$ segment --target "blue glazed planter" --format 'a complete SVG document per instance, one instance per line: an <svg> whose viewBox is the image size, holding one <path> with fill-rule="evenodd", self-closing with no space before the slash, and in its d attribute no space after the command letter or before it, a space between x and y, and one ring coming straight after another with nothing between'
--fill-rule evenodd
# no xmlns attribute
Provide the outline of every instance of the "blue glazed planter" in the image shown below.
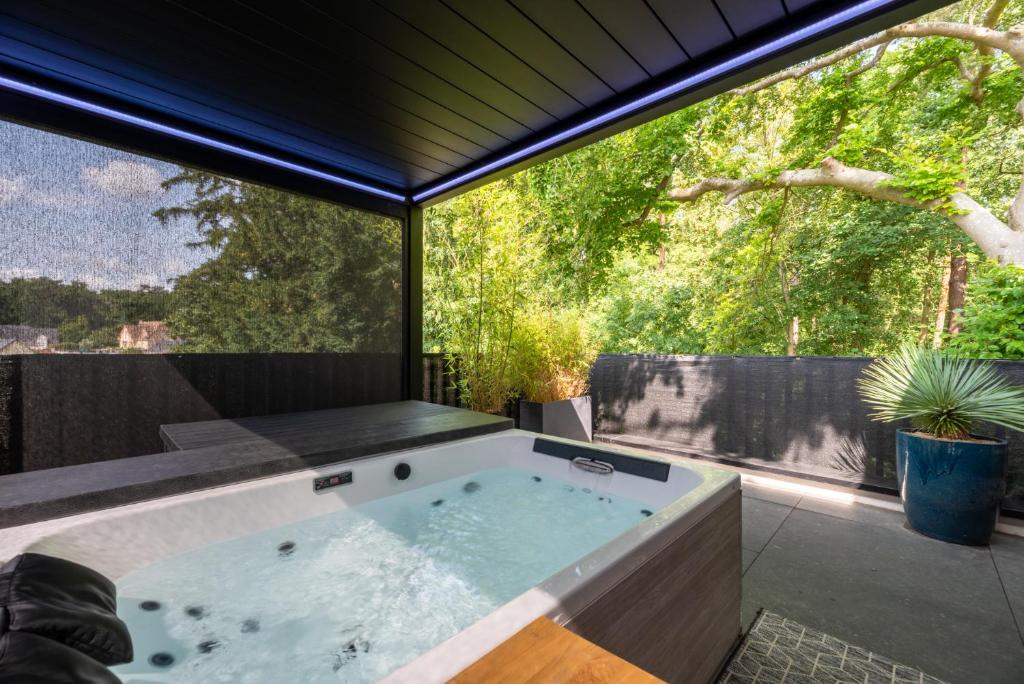
<svg viewBox="0 0 1024 684"><path fill-rule="evenodd" d="M919 436L910 430L898 430L897 435L897 478L907 520L913 529L927 536L949 542L970 545L986 545L994 529L1004 491L1008 464L1006 440L976 442L945 440Z"/></svg>

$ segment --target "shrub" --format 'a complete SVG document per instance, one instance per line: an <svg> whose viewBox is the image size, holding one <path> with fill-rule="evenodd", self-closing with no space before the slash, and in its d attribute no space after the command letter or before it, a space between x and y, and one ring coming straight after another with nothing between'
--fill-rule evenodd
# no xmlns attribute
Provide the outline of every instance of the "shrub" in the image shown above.
<svg viewBox="0 0 1024 684"><path fill-rule="evenodd" d="M949 347L967 356L986 358L1024 359L1024 268L1013 265L1000 266L991 261L980 266L977 274L968 285L969 297L962 315L961 332L949 339Z"/></svg>
<svg viewBox="0 0 1024 684"><path fill-rule="evenodd" d="M589 372L597 353L582 315L576 310L557 311L535 311L520 321L515 343L514 358L517 385L523 399L534 402L548 402L572 398L586 394L589 387Z"/></svg>
<svg viewBox="0 0 1024 684"><path fill-rule="evenodd" d="M1024 432L1024 388L1010 385L990 363L947 355L934 350L907 346L893 357L878 359L867 368L858 383L862 397L875 411L871 418L885 422L909 419L915 428L935 437L950 439L962 439L969 436L976 423L985 421Z"/></svg>

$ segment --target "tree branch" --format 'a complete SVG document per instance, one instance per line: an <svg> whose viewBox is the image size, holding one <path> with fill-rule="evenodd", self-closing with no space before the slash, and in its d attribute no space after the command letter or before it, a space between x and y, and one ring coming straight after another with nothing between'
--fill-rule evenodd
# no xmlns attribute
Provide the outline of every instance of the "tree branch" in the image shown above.
<svg viewBox="0 0 1024 684"><path fill-rule="evenodd" d="M988 50L996 49L1004 51L1012 57L1024 68L1024 27L1019 26L1006 31L999 31L989 26L950 22L923 22L903 24L854 42L844 48L797 66L779 72L760 81L732 90L733 95L743 96L755 93L784 81L798 79L838 63L873 47L891 44L894 39L903 38L946 37L966 40ZM986 14L986 22L997 5L1006 3L999 0ZM994 24L1002 13L1001 8L992 20ZM880 60L885 50L876 52L876 57Z"/></svg>
<svg viewBox="0 0 1024 684"><path fill-rule="evenodd" d="M904 24L892 28L878 35L893 38L912 38L943 37L956 38L972 42L978 45L1004 51L1024 68L1024 26L1018 26L1006 31L1000 31L984 26L962 23L936 21Z"/></svg>
<svg viewBox="0 0 1024 684"><path fill-rule="evenodd" d="M982 25L988 28L995 28L999 20L1009 3L1009 0L995 0L986 12L982 22Z"/></svg>
<svg viewBox="0 0 1024 684"><path fill-rule="evenodd" d="M780 71L773 75L749 85L734 89L732 93L738 96L743 96L755 93L782 82L789 80L798 79L842 61L863 51L892 41L883 32L856 41L841 49L829 54L799 65Z"/></svg>
<svg viewBox="0 0 1024 684"><path fill-rule="evenodd" d="M889 46L892 44L892 41L887 41L878 46L872 57L866 62L845 75L845 84L849 87L854 79L862 74L878 65Z"/></svg>
<svg viewBox="0 0 1024 684"><path fill-rule="evenodd" d="M1011 229L1019 233L1024 234L1024 181L1022 181L1017 193L1008 210L1008 223Z"/></svg>
<svg viewBox="0 0 1024 684"><path fill-rule="evenodd" d="M981 83L991 74L994 51L989 45L977 44L978 52L982 59L977 71L971 81L971 97L977 102L981 102L984 96ZM1010 0L996 0L986 12L981 25L990 29L994 29Z"/></svg>
<svg viewBox="0 0 1024 684"><path fill-rule="evenodd" d="M887 173L846 166L835 158L829 157L817 168L782 171L773 181L762 181L715 178L705 179L688 188L670 190L667 198L680 202L693 201L710 192L720 192L724 194L726 203L730 203L742 195L759 190L826 186L851 190L877 200L888 201L924 209L933 209L940 201L929 204L915 200L896 189L884 186L895 177Z"/></svg>
<svg viewBox="0 0 1024 684"><path fill-rule="evenodd" d="M687 202L694 201L711 192L719 192L725 194L725 203L729 204L742 195L747 193L765 189L769 186L762 182L722 178L707 178L688 188L671 190L668 194L668 199L680 202Z"/></svg>
<svg viewBox="0 0 1024 684"><path fill-rule="evenodd" d="M680 202L692 202L711 192L723 193L727 204L747 193L764 190L800 187L831 187L851 191L875 200L891 202L929 211L937 211L948 202L953 205L953 212L945 212L949 219L971 237L986 254L1002 262L1024 265L1024 233L1017 232L965 193L957 191L946 202L940 199L924 202L914 199L900 190L888 185L895 177L887 173L848 166L830 156L817 168L782 171L773 180L751 180L720 178L709 178L689 187L671 190L667 195L668 199ZM1023 190L1018 196L1018 201L1024 194ZM1024 199L1018 205L1024 206Z"/></svg>
<svg viewBox="0 0 1024 684"><path fill-rule="evenodd" d="M893 93L897 91L905 85L925 73L948 63L951 63L958 67L961 78L969 82L973 82L970 74L966 71L966 67L960 59L952 57L946 57L929 63L915 70L909 70L889 86L888 92Z"/></svg>
<svg viewBox="0 0 1024 684"><path fill-rule="evenodd" d="M941 21L906 23L860 40L830 54L780 72L755 83L732 90L733 95L743 96L755 93L782 82L803 77L840 62L873 47L879 48L871 60L851 72L852 77L867 70L884 54L884 49L894 40L904 38L944 37L969 41L976 45L983 59L977 71L973 73L961 60L954 60L962 78L971 85L971 97L979 103L983 97L982 83L991 72L991 59L997 50L1009 55L1024 70L1024 25L1018 25L1002 32L995 28L1010 0L993 0L980 25ZM698 197L706 192L720 191L725 193L728 202L742 194L764 188L763 184L723 179L710 179L688 189L672 191L678 201L689 201L686 197L687 193L696 193ZM1008 212L1008 222L1004 226L1019 234L1024 232L1024 177ZM823 170L786 171L779 176L774 187L783 187L785 181L814 183L814 177ZM899 193L885 197L879 196L877 185L870 191L848 187L873 198L914 205ZM1024 97L1016 105L1016 111L1024 120ZM841 177L833 177L829 185L843 187ZM925 68L933 68L945 62L941 59ZM910 78L916 77L920 72L916 72Z"/></svg>
<svg viewBox="0 0 1024 684"><path fill-rule="evenodd" d="M663 191L667 188L672 176L672 172L667 173L657 185L651 200L644 207L639 217L631 221L629 225L640 226L644 224L648 218L656 202Z"/></svg>

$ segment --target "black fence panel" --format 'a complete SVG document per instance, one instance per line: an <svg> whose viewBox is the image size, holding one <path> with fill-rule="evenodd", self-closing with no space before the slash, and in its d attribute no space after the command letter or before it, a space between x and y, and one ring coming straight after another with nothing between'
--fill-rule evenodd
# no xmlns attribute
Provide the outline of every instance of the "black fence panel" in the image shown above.
<svg viewBox="0 0 1024 684"><path fill-rule="evenodd" d="M20 394L16 389L20 387L19 368L14 356L10 357L0 357L0 474L20 471L20 447L19 443L20 431L20 411L19 402Z"/></svg>
<svg viewBox="0 0 1024 684"><path fill-rule="evenodd" d="M400 398L401 363L397 354L225 354L141 355L37 355L0 358L0 474L100 461L161 451L158 429L161 424L272 414L394 401ZM637 355L601 355L593 368L591 380L597 436L799 475L823 478L881 490L895 491L894 434L897 426L872 422L856 391L856 381L870 358L704 357ZM424 401L460 407L457 369L441 354L423 354ZM1024 512L1024 435L985 425L980 431L1009 439L1011 462L1006 508ZM995 362L1013 382L1024 383L1024 362ZM516 419L517 407L513 401L504 412Z"/></svg>
<svg viewBox="0 0 1024 684"><path fill-rule="evenodd" d="M899 425L873 422L857 392L856 381L871 358L791 357L741 357L638 355L601 355L592 370L591 381L597 433L617 440L800 475L806 475L875 489L895 491L895 432ZM1010 473L1005 508L1024 511L1024 435L991 425L982 425L979 432L1008 439L1010 447ZM997 361L996 366L1014 383L1024 384L1024 362Z"/></svg>
<svg viewBox="0 0 1024 684"><path fill-rule="evenodd" d="M251 354L213 354L35 355L13 356L0 361L0 473L36 470L161 452L159 426L163 424L335 408L400 400L401 396L401 357L397 354L255 353Z"/></svg>

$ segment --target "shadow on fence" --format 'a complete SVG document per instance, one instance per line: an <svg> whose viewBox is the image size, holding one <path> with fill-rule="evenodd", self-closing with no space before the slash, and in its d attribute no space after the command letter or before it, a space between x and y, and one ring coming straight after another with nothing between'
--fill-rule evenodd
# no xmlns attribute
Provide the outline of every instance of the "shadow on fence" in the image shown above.
<svg viewBox="0 0 1024 684"><path fill-rule="evenodd" d="M32 355L0 357L0 474L72 465L162 452L159 428L161 424L235 418L335 408L400 400L402 362L399 354L261 353L233 354Z"/></svg>
<svg viewBox="0 0 1024 684"><path fill-rule="evenodd" d="M398 354L183 354L179 355L43 355L0 358L0 474L134 456L161 451L160 424L254 416L379 403L400 399L401 365ZM895 491L894 434L897 426L872 422L856 391L856 381L870 358L709 357L636 355L601 355L590 374L597 438L885 491ZM458 368L441 354L423 354L423 401L460 407ZM1009 439L1010 470L1005 508L1024 513L1024 436L995 426L982 426L981 432ZM1024 384L1024 362L995 362L1013 382ZM503 413L518 422L518 402L511 402Z"/></svg>
<svg viewBox="0 0 1024 684"><path fill-rule="evenodd" d="M789 357L706 357L647 355L601 355L591 375L597 433L610 440L693 455L775 471L830 480L876 490L895 492L895 425L872 421L856 390L856 381L871 358ZM982 425L981 432L1009 439L1011 461L1006 508L1024 511L1024 436L993 425ZM995 365L1014 382L1024 384L1024 363L1000 361Z"/></svg>

